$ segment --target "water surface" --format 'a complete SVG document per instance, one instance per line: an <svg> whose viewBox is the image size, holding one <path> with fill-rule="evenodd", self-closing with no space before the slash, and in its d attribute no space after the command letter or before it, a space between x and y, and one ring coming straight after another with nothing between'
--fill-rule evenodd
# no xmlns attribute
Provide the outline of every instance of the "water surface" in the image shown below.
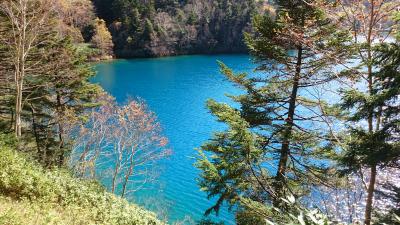
<svg viewBox="0 0 400 225"><path fill-rule="evenodd" d="M233 94L240 92L220 74L217 61L222 61L237 72L250 71L254 68L249 57L245 55L200 55L196 56L185 56L149 59L119 60L96 64L97 75L92 81L100 84L105 90L116 98L119 103L124 103L128 97L139 97L145 100L152 111L156 113L164 130L164 134L169 140L173 154L169 159L162 162L164 168L156 184L150 189L140 191L133 196L135 202L145 205L149 205L151 209L158 211L164 211L170 223L182 220L188 216L195 220L201 219L205 210L212 205L213 200L207 200L206 194L200 191L196 181L199 172L193 165L197 153L195 149L210 138L213 132L224 129L224 125L215 121L214 117L209 113L205 105L207 99L212 98L218 101L230 103L230 99L224 95L228 93ZM218 217L212 216L213 219L221 220L228 224L233 224L234 216L224 207Z"/></svg>

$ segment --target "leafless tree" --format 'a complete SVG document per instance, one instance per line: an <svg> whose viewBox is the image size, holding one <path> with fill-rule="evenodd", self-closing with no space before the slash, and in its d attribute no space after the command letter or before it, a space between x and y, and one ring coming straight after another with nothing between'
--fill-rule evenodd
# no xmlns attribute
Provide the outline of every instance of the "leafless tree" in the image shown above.
<svg viewBox="0 0 400 225"><path fill-rule="evenodd" d="M117 192L122 196L139 189L156 178L156 168L157 161L166 157L172 153L167 147L167 139L161 135L161 127L157 120L155 115L149 110L144 102L140 100L130 100L125 106L118 106L111 97L103 96L101 101L103 105L97 109L93 109L89 115L89 119L87 123L71 130L75 139L75 143L71 158L71 163L81 175L95 176L95 175L105 171L109 171L109 178L111 181L111 190L113 193Z"/></svg>
<svg viewBox="0 0 400 225"><path fill-rule="evenodd" d="M0 10L2 26L7 26L7 28L3 28L0 37L0 41L7 52L6 58L2 59L4 62L11 63L13 77L12 77L15 94L15 110L14 123L15 135L19 138L22 134L22 112L24 105L23 95L26 90L25 83L27 75L33 73L34 69L39 63L40 59L35 58L37 55L38 46L43 45L48 39L41 37L48 35L52 32L49 28L52 23L50 22L52 13L51 6L51 1L47 0L4 0L0 2ZM2 73L1 76L11 76L7 73Z"/></svg>

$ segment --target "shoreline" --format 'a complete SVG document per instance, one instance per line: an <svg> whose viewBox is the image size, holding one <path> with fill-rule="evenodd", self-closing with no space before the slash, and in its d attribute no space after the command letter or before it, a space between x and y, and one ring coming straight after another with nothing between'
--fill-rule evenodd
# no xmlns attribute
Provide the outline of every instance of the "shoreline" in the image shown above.
<svg viewBox="0 0 400 225"><path fill-rule="evenodd" d="M247 52L241 52L236 53L203 53L183 54L171 55L161 56L157 56L151 57L153 56L145 57L114 57L106 59L102 59L88 60L88 62L96 64L97 63L101 63L112 62L120 60L134 60L161 59L165 59L177 57L181 57L200 56L214 56L223 55L228 56L233 55L231 56L238 55L249 55L249 53Z"/></svg>

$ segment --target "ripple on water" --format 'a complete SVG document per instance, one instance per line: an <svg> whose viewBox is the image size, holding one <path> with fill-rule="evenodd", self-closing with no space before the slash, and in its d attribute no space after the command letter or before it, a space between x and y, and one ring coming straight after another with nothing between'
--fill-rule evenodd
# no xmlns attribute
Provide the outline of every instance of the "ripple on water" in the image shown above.
<svg viewBox="0 0 400 225"><path fill-rule="evenodd" d="M185 56L154 59L118 60L111 62L96 64L97 75L92 81L98 83L121 103L125 102L128 96L140 97L145 100L158 117L164 130L164 135L170 139L170 146L174 154L167 160L162 161L163 169L157 183L152 185L152 189L138 192L134 195L136 202L143 203L145 199L153 197L167 205L169 222L181 220L187 215L196 220L201 219L205 210L212 205L213 201L206 198L206 194L200 191L196 183L199 171L193 167L194 159L197 153L195 149L211 137L212 132L223 129L224 125L217 122L205 107L206 100L210 98L225 102L230 102L225 93L236 94L240 92L219 73L217 60L222 61L236 71L251 71L253 67L248 55L214 55L210 56L199 55L195 56ZM234 220L233 214L228 212L227 208L223 208L218 217L212 216L228 224L233 224Z"/></svg>

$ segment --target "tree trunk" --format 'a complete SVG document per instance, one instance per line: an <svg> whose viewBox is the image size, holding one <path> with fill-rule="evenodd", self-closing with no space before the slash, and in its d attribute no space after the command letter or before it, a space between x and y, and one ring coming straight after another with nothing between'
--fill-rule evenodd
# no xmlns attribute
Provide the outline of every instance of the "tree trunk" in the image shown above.
<svg viewBox="0 0 400 225"><path fill-rule="evenodd" d="M21 12L20 10L20 15L17 15L20 22L20 27L16 29L18 29L18 42L16 52L15 73L16 95L16 102L15 125L15 134L17 138L21 137L22 133L22 122L21 118L22 114L23 100L23 85L25 74L25 70L26 50L25 45L27 41L26 38L27 21L26 14L27 6L27 2L20 2Z"/></svg>
<svg viewBox="0 0 400 225"><path fill-rule="evenodd" d="M117 179L119 172L119 167L121 166L122 156L120 151L119 150L119 155L117 160L119 160L115 163L115 167L112 180L112 193L115 193L115 191L117 183ZM115 149L114 152L116 152Z"/></svg>
<svg viewBox="0 0 400 225"><path fill-rule="evenodd" d="M31 106L32 123L32 124L34 136L35 136L35 140L37 148L38 156L39 160L42 160L42 155L43 155L41 151L39 143L40 143L40 142L37 130L37 126L35 118L35 111L32 105Z"/></svg>
<svg viewBox="0 0 400 225"><path fill-rule="evenodd" d="M368 60L367 65L368 87L370 96L374 95L373 87L373 83L372 50L372 38L373 26L374 28L373 22L375 15L375 4L374 0L371 0L371 7L369 19L370 19L368 27L367 42L367 58ZM369 186L368 185L367 195L364 224L369 225L371 224L373 199L375 190L376 177L377 169L377 165L373 165L370 169L371 170ZM374 118L373 110L370 110L368 117L368 130L371 134L374 132L373 127L373 116Z"/></svg>
<svg viewBox="0 0 400 225"><path fill-rule="evenodd" d="M124 197L126 190L127 184L129 180L130 175L131 176L133 172L134 162L133 163L134 154L135 153L131 152L130 159L130 164L129 169L126 174L124 182L122 189L121 197Z"/></svg>
<svg viewBox="0 0 400 225"><path fill-rule="evenodd" d="M14 127L14 111L12 107L11 106L10 112L11 110L11 114L10 127L10 131L12 131Z"/></svg>
<svg viewBox="0 0 400 225"><path fill-rule="evenodd" d="M276 192L278 193L278 198L283 196L279 196L279 195L283 194L283 185L285 178L287 166L288 159L290 154L290 138L292 134L293 124L293 119L295 112L297 95L299 86L300 74L301 73L302 57L303 50L300 45L298 48L296 68L295 75L293 81L292 91L289 102L288 116L287 116L284 134L283 140L281 148L278 170L276 176Z"/></svg>
<svg viewBox="0 0 400 225"><path fill-rule="evenodd" d="M62 123L61 121L60 123L60 119L63 119L63 115L61 101L61 97L59 93L57 93L57 110L59 114L58 124L59 130L58 128L59 143L59 147L60 153L58 162L58 166L61 167L64 163L65 158L64 145L64 140L63 136L64 130Z"/></svg>
<svg viewBox="0 0 400 225"><path fill-rule="evenodd" d="M115 193L116 183L116 182L118 175L119 172L118 167L120 166L116 165L113 176L112 181L112 191L110 192Z"/></svg>
<svg viewBox="0 0 400 225"><path fill-rule="evenodd" d="M19 72L18 71L16 74L16 91L15 116L15 134L17 138L21 137L22 133L22 122L21 118L22 112L22 81L20 77Z"/></svg>
<svg viewBox="0 0 400 225"><path fill-rule="evenodd" d="M371 166L371 171L369 184L367 192L367 198L365 214L365 220L364 224L366 225L370 225L371 224L372 212L372 208L374 195L376 179L377 172L377 168L378 167L374 166L372 168Z"/></svg>

